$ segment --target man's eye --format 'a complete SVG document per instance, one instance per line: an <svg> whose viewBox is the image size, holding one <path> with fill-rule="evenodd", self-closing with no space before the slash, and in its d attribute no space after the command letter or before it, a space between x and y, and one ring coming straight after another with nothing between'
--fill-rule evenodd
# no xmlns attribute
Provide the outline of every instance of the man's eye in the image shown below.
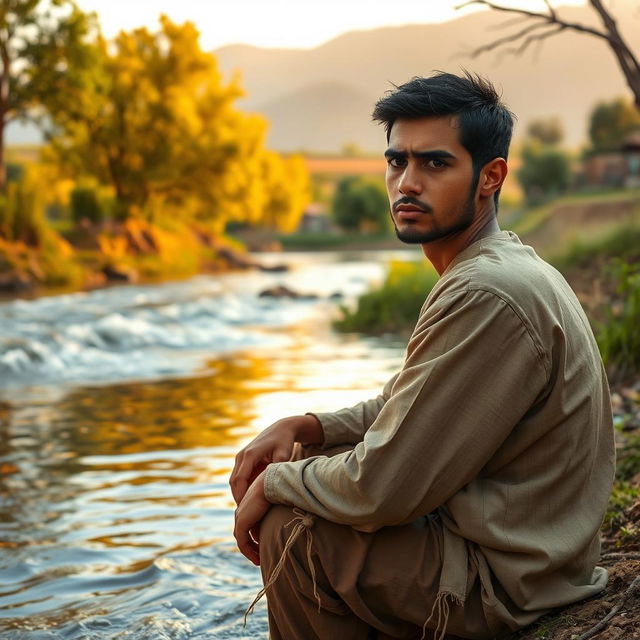
<svg viewBox="0 0 640 640"><path fill-rule="evenodd" d="M436 169L441 169L448 166L448 164L444 161L440 159L436 158L435 158L428 161L427 164L428 167Z"/></svg>
<svg viewBox="0 0 640 640"><path fill-rule="evenodd" d="M389 165L395 168L402 168L405 164L406 162L404 158L395 157L391 157L387 159L387 161Z"/></svg>

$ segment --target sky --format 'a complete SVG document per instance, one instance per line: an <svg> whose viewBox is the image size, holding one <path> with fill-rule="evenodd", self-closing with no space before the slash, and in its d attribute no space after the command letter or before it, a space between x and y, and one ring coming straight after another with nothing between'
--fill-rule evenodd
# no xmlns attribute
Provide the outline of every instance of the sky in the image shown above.
<svg viewBox="0 0 640 640"><path fill-rule="evenodd" d="M176 23L192 21L200 31L200 45L204 50L211 51L226 45L240 43L269 48L314 48L348 31L409 24L443 22L479 9L472 7L456 10L466 0L76 0L82 10L97 13L104 36L111 39L121 30L129 31L143 25L153 31L159 28L158 17L165 12ZM16 122L11 124L7 133L8 143L39 143L42 136L35 127ZM515 6L536 10L545 10L544 0L493 0L505 6ZM550 0L554 6L585 4L585 0Z"/></svg>
<svg viewBox="0 0 640 640"><path fill-rule="evenodd" d="M241 43L270 48L314 48L347 31L413 23L443 22L477 9L471 8L455 10L465 0L141 0L77 0L82 10L97 12L104 35L110 39L121 30L130 30L144 25L155 31L158 26L158 16L164 12L175 22L181 23L188 20L195 23L201 34L200 44L204 50L213 50L225 45ZM545 10L543 0L502 0L502 5ZM553 4L584 4L584 0L563 0Z"/></svg>

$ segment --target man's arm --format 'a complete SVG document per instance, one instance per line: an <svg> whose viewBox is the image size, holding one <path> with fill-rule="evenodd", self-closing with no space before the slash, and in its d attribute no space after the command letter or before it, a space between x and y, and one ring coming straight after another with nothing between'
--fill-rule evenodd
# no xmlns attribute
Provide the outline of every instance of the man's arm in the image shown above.
<svg viewBox="0 0 640 640"><path fill-rule="evenodd" d="M540 395L546 384L547 374L541 354L523 322L506 302L494 294L480 290L462 292L435 302L422 316L410 342L405 365L395 383L394 390L360 443L351 451L330 458L318 457L300 461L268 465L264 480L265 496L270 502L294 505L332 521L368 529L410 521L439 507L478 474Z"/></svg>
<svg viewBox="0 0 640 640"><path fill-rule="evenodd" d="M329 447L339 444L355 444L362 440L366 431L374 421L390 395L397 375L390 379L379 396L333 413L309 413L305 415L283 418L264 430L237 454L234 467L230 479L230 483L235 502L239 504L252 482L266 467L268 463L289 461L295 443L319 445Z"/></svg>
<svg viewBox="0 0 640 640"><path fill-rule="evenodd" d="M359 403L352 407L342 409L338 411L329 413L311 413L317 418L321 425L324 438L323 446L326 448L342 444L356 444L362 441L366 432L375 420L391 395L393 386L399 374L395 374L385 385L381 394L376 397Z"/></svg>

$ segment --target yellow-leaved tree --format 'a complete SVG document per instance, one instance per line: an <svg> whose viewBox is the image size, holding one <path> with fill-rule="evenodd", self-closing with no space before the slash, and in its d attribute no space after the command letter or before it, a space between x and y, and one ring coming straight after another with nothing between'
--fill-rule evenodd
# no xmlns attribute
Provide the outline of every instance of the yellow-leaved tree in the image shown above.
<svg viewBox="0 0 640 640"><path fill-rule="evenodd" d="M264 141L267 124L260 116L242 113L234 107L234 101L243 94L236 78L225 84L214 56L200 49L197 29L189 22L179 25L162 15L160 31L153 33L144 28L120 33L112 43L100 38L96 44L95 69L74 100L74 105L51 114L57 130L52 141L60 161L71 168L76 177L93 176L101 183L112 186L115 200L114 218L121 220L136 218L159 223L162 218L202 224L214 232L221 232L229 220L256 225L276 219L282 228L293 228L308 200L308 177L302 163L294 159L283 159L264 148Z"/></svg>

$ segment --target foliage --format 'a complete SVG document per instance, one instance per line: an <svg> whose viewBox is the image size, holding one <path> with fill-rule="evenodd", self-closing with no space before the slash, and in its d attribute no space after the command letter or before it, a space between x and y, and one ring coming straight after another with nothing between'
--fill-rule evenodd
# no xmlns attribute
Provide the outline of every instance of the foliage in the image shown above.
<svg viewBox="0 0 640 640"><path fill-rule="evenodd" d="M300 250L319 250L334 249L354 247L365 249L375 247L379 241L385 245L389 244L390 237L388 233L369 234L365 234L355 231L353 232L343 232L339 233L333 232L303 232L279 236L278 240L285 249Z"/></svg>
<svg viewBox="0 0 640 640"><path fill-rule="evenodd" d="M552 117L548 118L543 118L532 121L527 128L527 134L529 138L536 140L543 145L557 145L561 143L564 136L564 132L561 120L557 117Z"/></svg>
<svg viewBox="0 0 640 640"><path fill-rule="evenodd" d="M580 267L596 260L604 260L608 261L615 257L632 260L637 259L640 248L640 226L636 224L624 224L607 234L596 237L588 243L582 242L574 243L564 254L553 259L554 266L563 272L576 267Z"/></svg>
<svg viewBox="0 0 640 640"><path fill-rule="evenodd" d="M262 175L265 199L261 221L262 225L283 232L292 232L297 228L304 210L311 198L311 187L308 173L302 156L294 155L284 158L275 152L265 151L262 157Z"/></svg>
<svg viewBox="0 0 640 640"><path fill-rule="evenodd" d="M632 102L620 97L610 102L602 102L597 104L590 114L589 127L589 133L592 149L596 151L611 151L618 150L622 144L626 136L635 130L640 130L640 112L634 106Z"/></svg>
<svg viewBox="0 0 640 640"><path fill-rule="evenodd" d="M338 330L346 332L361 332L369 334L379 334L387 332L403 333L413 328L426 298L438 279L437 273L424 263L393 262L386 278L382 285L366 293L358 299L355 310L350 310L344 306L341 307L342 317L333 324Z"/></svg>
<svg viewBox="0 0 640 640"><path fill-rule="evenodd" d="M8 184L6 194L0 197L0 272L11 273L20 280L31 283L37 282L49 286L80 285L83 278L83 270L76 261L72 247L52 230L45 220L42 193L42 176L32 167L20 181Z"/></svg>
<svg viewBox="0 0 640 640"><path fill-rule="evenodd" d="M77 224L83 220L87 220L92 223L100 223L106 218L104 202L101 200L97 185L86 183L75 186L70 195L70 208L73 221Z"/></svg>
<svg viewBox="0 0 640 640"><path fill-rule="evenodd" d="M389 203L384 186L380 180L353 176L349 176L342 179L337 185L333 201L333 211L334 219L340 227L350 230L375 230L380 231L389 227Z"/></svg>
<svg viewBox="0 0 640 640"><path fill-rule="evenodd" d="M598 342L604 362L621 378L640 371L640 265L616 259L609 268L616 283L616 292L619 298L608 311L608 320L599 327L597 334Z"/></svg>
<svg viewBox="0 0 640 640"><path fill-rule="evenodd" d="M535 139L525 142L522 152L522 165L517 173L517 178L525 194L528 204L535 204L551 196L557 195L565 191L570 184L571 176L570 161L567 153L552 145L544 145Z"/></svg>
<svg viewBox="0 0 640 640"><path fill-rule="evenodd" d="M203 222L221 233L228 220L256 224L268 218L270 224L283 228L291 228L307 203L308 179L300 159L282 159L262 147L267 124L262 118L237 112L232 103L243 94L236 80L224 84L214 56L200 49L197 29L190 23L176 25L163 15L160 30L154 34L143 28L127 33L121 32L112 44L98 38L92 60L93 68L88 81L77 94L75 104L52 114L59 133L53 140L59 160L79 177L89 175L113 188L117 204L115 217L120 220L138 218L154 221L163 216Z"/></svg>
<svg viewBox="0 0 640 640"><path fill-rule="evenodd" d="M0 237L11 242L20 242L32 247L42 246L43 239L48 232L47 224L44 217L44 210L41 195L41 190L33 171L26 173L21 181L8 183L5 195L0 195Z"/></svg>
<svg viewBox="0 0 640 640"><path fill-rule="evenodd" d="M4 149L4 131L7 124L18 118L42 116L45 108L58 104L58 108L74 99L76 90L80 86L89 49L84 40L93 28L92 18L79 10L74 0L3 0L0 12L0 98L0 190L5 187Z"/></svg>

